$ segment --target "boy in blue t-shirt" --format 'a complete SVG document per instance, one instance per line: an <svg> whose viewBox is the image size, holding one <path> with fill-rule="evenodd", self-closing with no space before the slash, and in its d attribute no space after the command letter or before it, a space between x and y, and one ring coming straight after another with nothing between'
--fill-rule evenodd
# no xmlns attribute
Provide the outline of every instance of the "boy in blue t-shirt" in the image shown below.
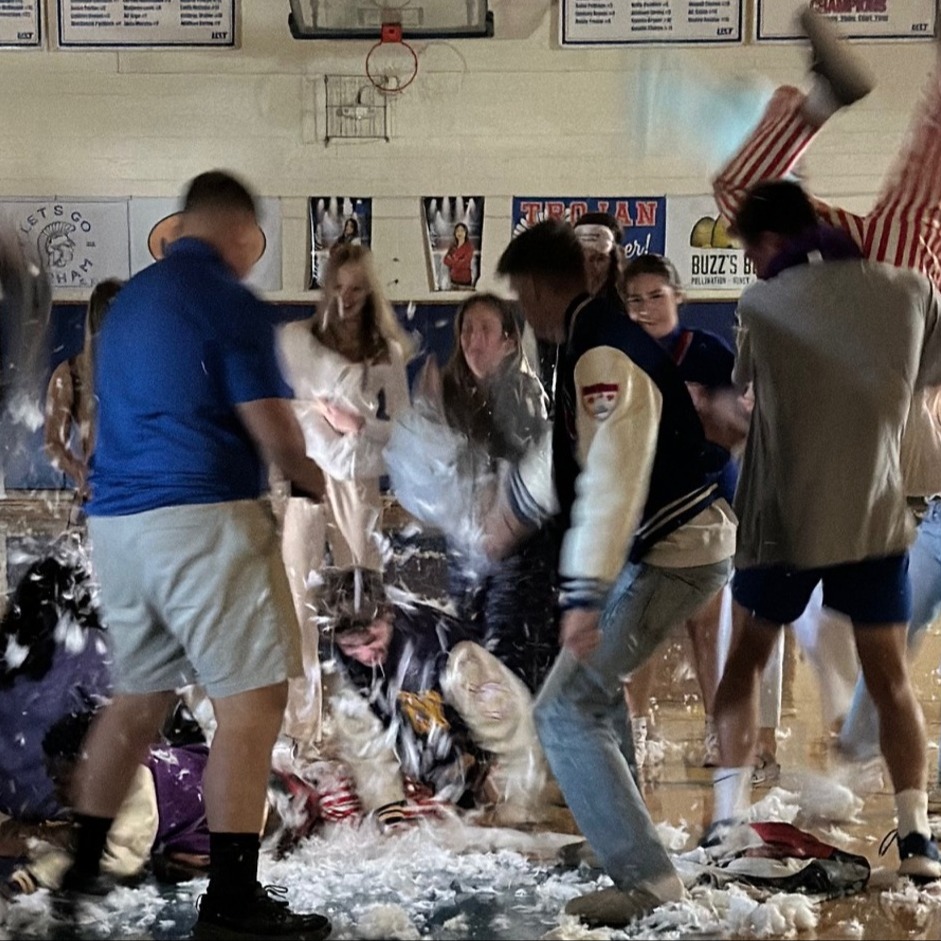
<svg viewBox="0 0 941 941"><path fill-rule="evenodd" d="M112 641L114 696L91 729L73 790L77 836L74 860L60 891L68 909L81 897L106 892L99 866L108 833L145 752L173 702L175 688L198 680L212 700L218 724L205 772L205 801L210 830L210 878L193 936L324 938L330 923L320 915L296 915L262 889L257 880L257 863L272 749L281 725L290 677L301 674L298 631L273 516L261 497L265 464L275 463L296 488L320 500L324 476L309 458L275 359L272 319L266 306L241 284L257 257L259 234L254 199L242 183L227 173L212 170L193 179L186 193L179 237L162 260L133 277L120 293L100 333L95 352L95 386L99 401L97 441L90 474L89 533L104 615Z"/></svg>

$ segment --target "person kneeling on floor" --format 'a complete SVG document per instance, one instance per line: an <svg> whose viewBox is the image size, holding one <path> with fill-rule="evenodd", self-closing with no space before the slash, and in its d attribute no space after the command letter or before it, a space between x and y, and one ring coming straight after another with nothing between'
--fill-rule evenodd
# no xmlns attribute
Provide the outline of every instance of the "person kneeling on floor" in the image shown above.
<svg viewBox="0 0 941 941"><path fill-rule="evenodd" d="M350 768L363 810L385 823L405 820L407 786L416 784L432 793L436 800L463 808L485 807L492 822L507 825L545 823L553 811L547 767L533 724L531 695L520 679L484 648L468 639L459 622L442 610L427 603L390 601L379 578L372 572L350 569L327 572L323 594L324 625L322 647L333 749Z"/></svg>
<svg viewBox="0 0 941 941"><path fill-rule="evenodd" d="M191 741L181 745L163 741L151 746L145 762L139 765L130 790L109 832L101 867L118 882L135 883L146 874L149 865L159 881L178 882L208 874L209 831L203 802L203 772L209 751L205 742ZM93 708L68 714L53 725L42 741L48 772L63 803L67 802L74 771L83 754L85 737L97 710ZM31 893L40 888L57 889L72 859L58 833L55 840L31 840L26 848L26 864L15 869L1 891L8 897Z"/></svg>

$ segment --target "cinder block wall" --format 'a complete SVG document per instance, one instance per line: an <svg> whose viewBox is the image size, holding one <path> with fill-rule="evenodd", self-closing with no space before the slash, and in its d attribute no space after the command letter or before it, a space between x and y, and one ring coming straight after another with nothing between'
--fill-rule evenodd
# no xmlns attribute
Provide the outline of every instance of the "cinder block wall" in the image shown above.
<svg viewBox="0 0 941 941"><path fill-rule="evenodd" d="M482 194L486 197L482 287L509 235L512 195L578 195L687 194L708 192L710 141L719 133L706 108L700 127L681 126L671 116L672 108L650 111L650 90L684 82L721 91L752 82L804 84L806 51L797 45L653 49L560 49L558 42L558 7L550 0L491 0L497 30L493 39L416 43L421 71L409 89L391 102L392 141L324 141L324 74L362 74L368 42L295 41L288 32L288 0L242 0L241 47L233 50L0 51L0 196L176 196L187 179L212 166L228 167L243 174L261 194L283 198L283 288L273 299L295 300L307 297L307 195L342 193L373 196L375 249L382 274L395 300L430 299L418 205L421 195ZM881 84L871 97L831 122L805 161L808 181L819 194L839 196L854 209L869 204L903 136L909 114L936 55L934 44L870 44L859 47L871 58Z"/></svg>

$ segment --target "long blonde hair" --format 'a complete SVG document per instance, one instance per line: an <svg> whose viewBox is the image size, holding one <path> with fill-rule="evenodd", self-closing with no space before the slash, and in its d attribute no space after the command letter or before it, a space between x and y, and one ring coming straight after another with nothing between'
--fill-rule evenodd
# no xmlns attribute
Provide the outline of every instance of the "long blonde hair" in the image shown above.
<svg viewBox="0 0 941 941"><path fill-rule="evenodd" d="M348 265L357 264L361 266L369 288L363 314L362 329L357 348L350 358L360 362L387 362L390 358L390 344L397 344L406 362L414 352L412 340L396 319L392 306L385 295L373 262L373 255L367 246L339 242L331 251L325 275L323 292L312 327L313 332L328 348L349 356L349 351L344 349L339 329L337 277L339 270Z"/></svg>

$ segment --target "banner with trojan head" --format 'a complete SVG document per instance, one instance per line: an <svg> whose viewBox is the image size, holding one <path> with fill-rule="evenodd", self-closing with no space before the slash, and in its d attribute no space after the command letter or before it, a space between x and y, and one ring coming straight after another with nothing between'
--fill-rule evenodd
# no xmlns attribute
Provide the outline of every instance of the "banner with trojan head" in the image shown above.
<svg viewBox="0 0 941 941"><path fill-rule="evenodd" d="M46 270L55 294L70 289L87 289L109 276L126 280L129 274L128 229L127 199L91 201L52 197L6 199L0 202L0 222L16 234L19 240Z"/></svg>

